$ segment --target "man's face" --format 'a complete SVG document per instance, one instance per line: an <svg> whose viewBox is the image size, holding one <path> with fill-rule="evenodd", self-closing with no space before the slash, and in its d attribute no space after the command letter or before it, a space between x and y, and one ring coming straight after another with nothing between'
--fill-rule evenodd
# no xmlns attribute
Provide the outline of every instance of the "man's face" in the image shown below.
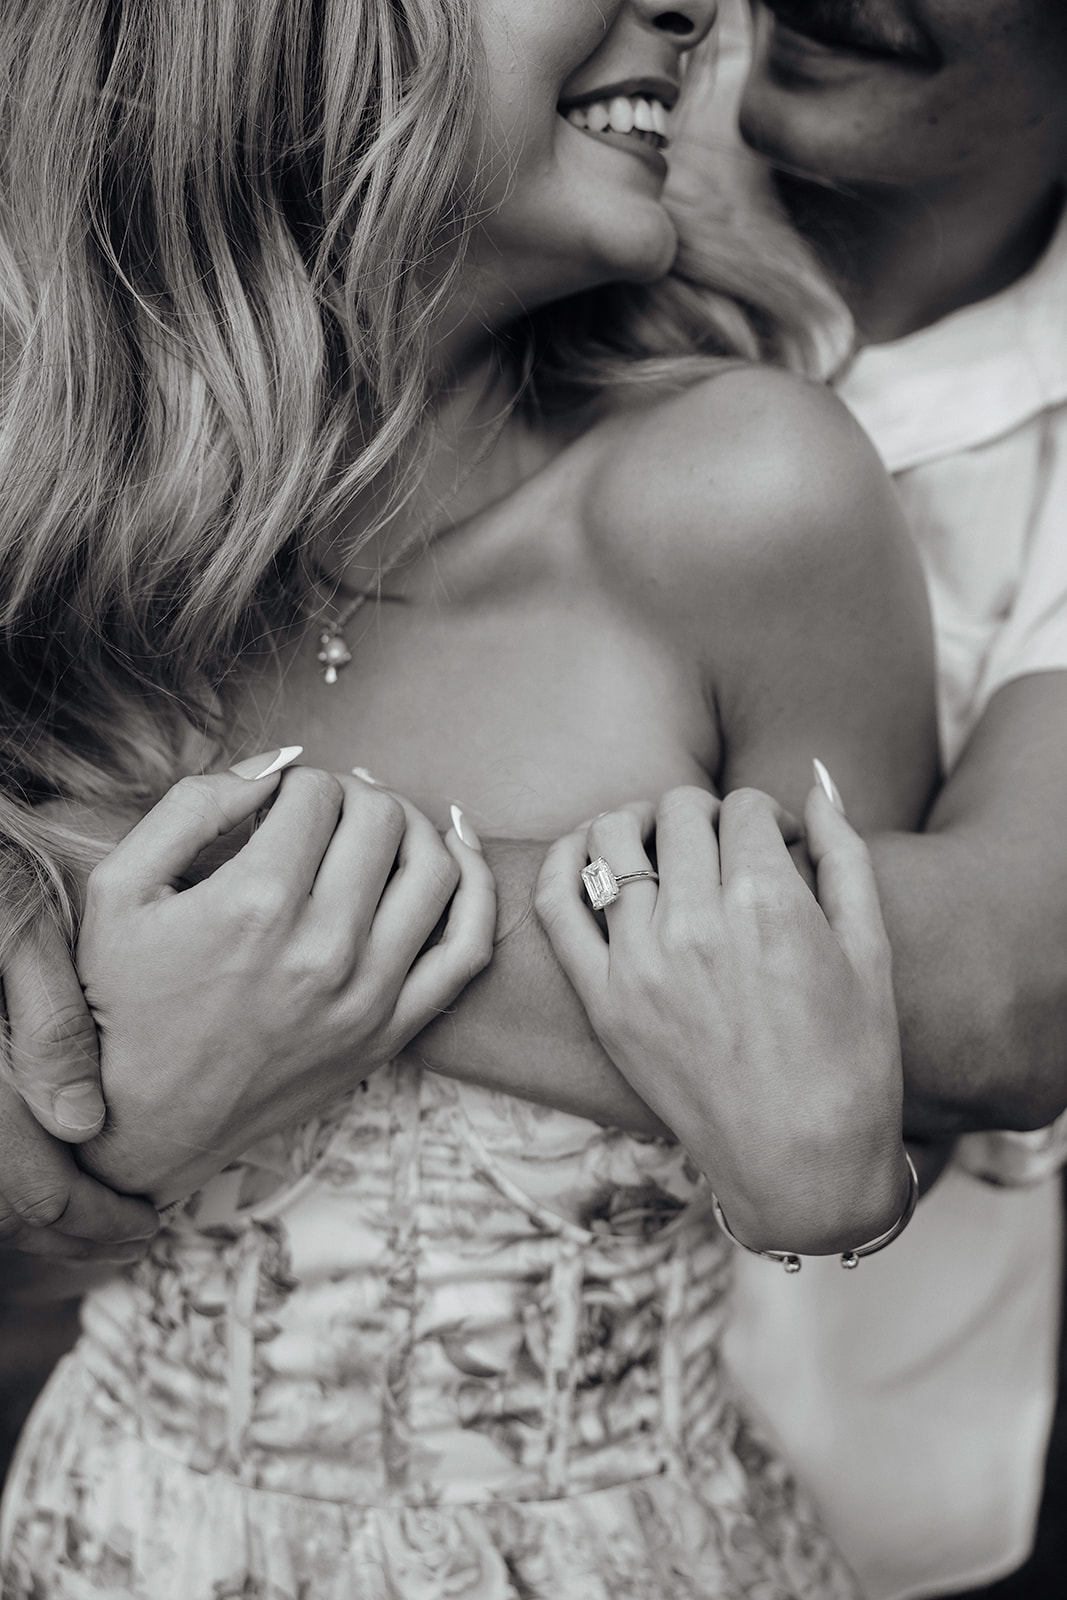
<svg viewBox="0 0 1067 1600"><path fill-rule="evenodd" d="M1053 182L1067 174L1067 0L753 0L756 34L755 59L742 104L741 126L748 143L790 169L838 183L907 185L929 192L944 183L1009 169L1032 183Z"/></svg>

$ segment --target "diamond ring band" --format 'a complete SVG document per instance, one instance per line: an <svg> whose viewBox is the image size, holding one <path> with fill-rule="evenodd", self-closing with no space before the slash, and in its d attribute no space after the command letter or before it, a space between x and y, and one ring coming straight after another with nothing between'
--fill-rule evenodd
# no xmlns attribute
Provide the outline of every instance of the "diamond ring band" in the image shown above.
<svg viewBox="0 0 1067 1600"><path fill-rule="evenodd" d="M611 905L619 898L621 888L629 883L643 879L659 883L658 873L650 868L617 875L604 857L599 857L582 870L581 876L593 910L599 911Z"/></svg>

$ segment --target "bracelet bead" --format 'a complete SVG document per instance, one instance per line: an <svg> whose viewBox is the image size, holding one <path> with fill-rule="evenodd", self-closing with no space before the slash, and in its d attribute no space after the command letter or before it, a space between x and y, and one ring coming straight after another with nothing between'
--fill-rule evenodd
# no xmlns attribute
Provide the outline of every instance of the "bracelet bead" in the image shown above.
<svg viewBox="0 0 1067 1600"><path fill-rule="evenodd" d="M840 1254L840 1266L846 1270L853 1270L858 1266L860 1259L881 1251L901 1235L913 1216L919 1196L918 1176L910 1154L904 1151L909 1177L909 1194L901 1215L883 1234ZM795 1252L757 1249L745 1244L733 1234L721 1205L714 1193L710 1197L717 1224L725 1235L738 1247L781 1265L786 1273L791 1275L800 1272L802 1265L801 1257Z"/></svg>

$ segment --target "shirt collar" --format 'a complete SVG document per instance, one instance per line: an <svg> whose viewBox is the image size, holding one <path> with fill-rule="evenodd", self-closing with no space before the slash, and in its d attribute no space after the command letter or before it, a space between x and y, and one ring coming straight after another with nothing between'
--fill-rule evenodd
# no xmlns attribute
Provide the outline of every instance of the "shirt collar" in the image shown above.
<svg viewBox="0 0 1067 1600"><path fill-rule="evenodd" d="M1067 402L1067 211L1044 254L1029 273L1001 293L956 312L902 339L863 349L837 383L837 391L871 437L891 473L987 443L1014 430L1044 410Z"/></svg>

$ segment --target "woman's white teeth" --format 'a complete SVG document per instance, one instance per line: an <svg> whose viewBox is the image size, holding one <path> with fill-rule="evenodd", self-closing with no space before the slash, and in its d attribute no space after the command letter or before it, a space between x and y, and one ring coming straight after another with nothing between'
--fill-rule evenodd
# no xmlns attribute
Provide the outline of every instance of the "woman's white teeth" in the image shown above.
<svg viewBox="0 0 1067 1600"><path fill-rule="evenodd" d="M636 132L653 136L654 142L667 141L669 126L667 109L658 100L635 96L614 96L610 101L596 102L569 110L567 120L577 127L598 133L610 131L626 135Z"/></svg>
<svg viewBox="0 0 1067 1600"><path fill-rule="evenodd" d="M632 133L636 121L634 104L627 98L623 96L617 96L611 100L608 107L610 128L614 131L624 134Z"/></svg>

